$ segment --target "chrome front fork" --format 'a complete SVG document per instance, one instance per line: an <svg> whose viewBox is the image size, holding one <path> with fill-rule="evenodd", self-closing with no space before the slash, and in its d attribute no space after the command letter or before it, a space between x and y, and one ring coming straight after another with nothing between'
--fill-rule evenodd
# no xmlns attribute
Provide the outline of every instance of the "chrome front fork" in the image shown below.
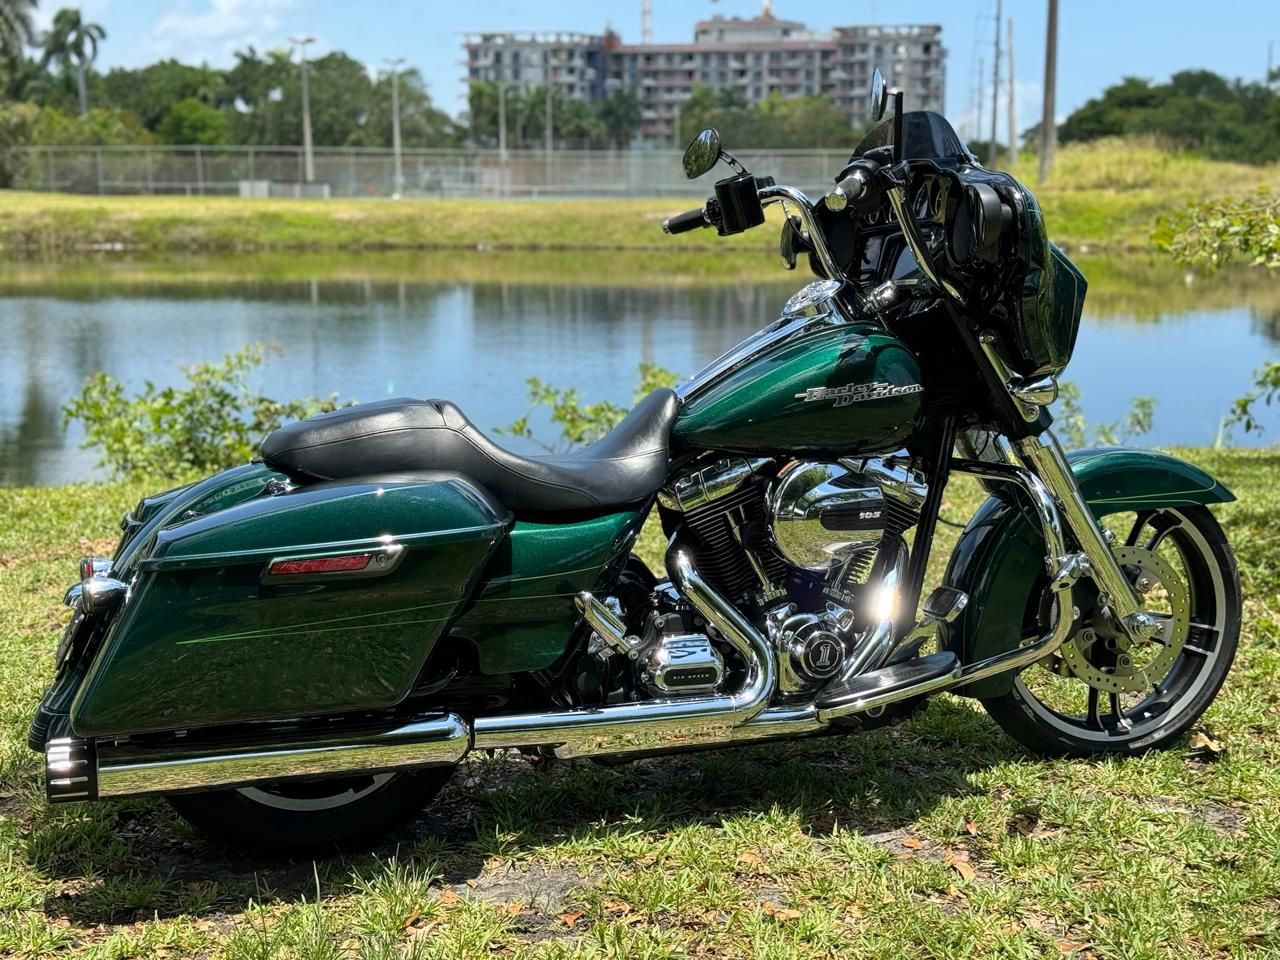
<svg viewBox="0 0 1280 960"><path fill-rule="evenodd" d="M1132 640L1147 639L1159 633L1159 621L1143 610L1140 601L1112 552L1111 538L1095 519L1082 495L1060 445L1050 430L1018 441L1014 445L1017 454L1027 468L1040 478L1058 505L1063 522L1075 540L1088 562L1087 574L1098 586L1100 606L1120 630ZM1050 564L1066 562L1066 556L1057 560L1051 557Z"/></svg>

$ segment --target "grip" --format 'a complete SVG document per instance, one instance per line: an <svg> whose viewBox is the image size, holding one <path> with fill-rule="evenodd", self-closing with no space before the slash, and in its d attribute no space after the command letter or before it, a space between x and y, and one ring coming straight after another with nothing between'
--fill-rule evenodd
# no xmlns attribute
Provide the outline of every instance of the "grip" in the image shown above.
<svg viewBox="0 0 1280 960"><path fill-rule="evenodd" d="M671 236L709 226L705 214L705 210L700 208L671 217L663 222L663 231Z"/></svg>

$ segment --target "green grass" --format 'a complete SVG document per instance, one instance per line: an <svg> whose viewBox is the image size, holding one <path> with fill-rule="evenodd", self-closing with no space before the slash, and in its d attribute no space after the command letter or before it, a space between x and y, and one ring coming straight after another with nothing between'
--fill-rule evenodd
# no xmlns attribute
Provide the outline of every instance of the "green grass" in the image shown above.
<svg viewBox="0 0 1280 960"><path fill-rule="evenodd" d="M764 229L726 240L705 232L667 238L660 231L661 220L692 205L684 200L664 199L518 201L506 200L343 200L321 201L212 198L68 196L8 191L0 192L0 246L12 253L47 255L123 249L157 253L197 251L427 249L450 250L674 250L683 251L776 250L776 229ZM1209 161L1143 140L1071 145L1061 150L1054 177L1035 191L1045 211L1052 238L1068 246L1147 251L1158 217L1178 210L1189 202L1226 193L1245 193L1263 185L1280 189L1280 169ZM1022 158L1013 170L1025 183L1035 184L1034 158ZM782 221L777 207L770 210L774 228Z"/></svg>
<svg viewBox="0 0 1280 960"><path fill-rule="evenodd" d="M867 734L606 767L586 762L539 768L511 757L469 761L432 811L368 856L283 865L231 859L208 847L158 801L48 808L40 795L39 762L22 740L66 612L57 603L80 555L109 548L119 514L145 489L142 485L0 490L0 903L0 956L288 958L445 957L621 957L913 958L1086 956L1128 958L1277 956L1280 952L1280 520L1280 453L1183 451L1235 489L1241 500L1217 510L1239 554L1246 601L1244 634L1237 666L1200 729L1223 745L1216 756L1180 743L1171 750L1128 761L1041 761L1027 756L966 700L944 696L904 726ZM944 518L962 521L977 503L974 487L957 485L944 505ZM644 550L653 561L661 543L647 535Z"/></svg>

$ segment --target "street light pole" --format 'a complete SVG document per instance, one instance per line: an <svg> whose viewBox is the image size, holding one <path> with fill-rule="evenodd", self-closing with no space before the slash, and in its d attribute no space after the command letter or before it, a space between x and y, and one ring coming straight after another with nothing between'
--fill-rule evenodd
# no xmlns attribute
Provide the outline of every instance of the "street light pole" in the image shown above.
<svg viewBox="0 0 1280 960"><path fill-rule="evenodd" d="M307 184L313 182L315 176L312 143L311 119L310 114L306 49L307 45L314 42L315 38L309 35L297 37L291 37L289 41L300 49L302 111L303 115L304 179Z"/></svg>
<svg viewBox="0 0 1280 960"><path fill-rule="evenodd" d="M507 158L507 135L506 112L506 87L505 78L500 75L498 83L498 145L500 157L504 162Z"/></svg>
<svg viewBox="0 0 1280 960"><path fill-rule="evenodd" d="M391 67L392 89L392 123L394 166L394 176L393 199L399 199L403 191L403 170L402 165L400 112L398 92L398 76L401 65L405 62L404 58L386 58L385 62Z"/></svg>

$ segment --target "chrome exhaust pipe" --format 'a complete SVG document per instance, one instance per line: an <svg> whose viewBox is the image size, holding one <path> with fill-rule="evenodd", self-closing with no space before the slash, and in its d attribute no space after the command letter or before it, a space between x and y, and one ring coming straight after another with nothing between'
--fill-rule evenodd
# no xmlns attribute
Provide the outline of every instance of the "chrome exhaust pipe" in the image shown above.
<svg viewBox="0 0 1280 960"><path fill-rule="evenodd" d="M776 655L771 644L750 622L701 578L687 550L673 542L667 554L667 571L674 585L716 631L743 656L748 674L736 692L708 697L655 700L565 711L476 718L473 729L475 749L502 749L514 747L550 747L558 758L617 755L734 741L734 732L762 714L777 685Z"/></svg>
<svg viewBox="0 0 1280 960"><path fill-rule="evenodd" d="M184 743L180 740L159 744L127 741L89 741L66 738L51 740L46 749L46 790L51 803L231 788L251 783L348 775L457 764L470 750L471 734L467 721L452 713L402 722L392 727L335 730L317 739L283 738L267 743Z"/></svg>

